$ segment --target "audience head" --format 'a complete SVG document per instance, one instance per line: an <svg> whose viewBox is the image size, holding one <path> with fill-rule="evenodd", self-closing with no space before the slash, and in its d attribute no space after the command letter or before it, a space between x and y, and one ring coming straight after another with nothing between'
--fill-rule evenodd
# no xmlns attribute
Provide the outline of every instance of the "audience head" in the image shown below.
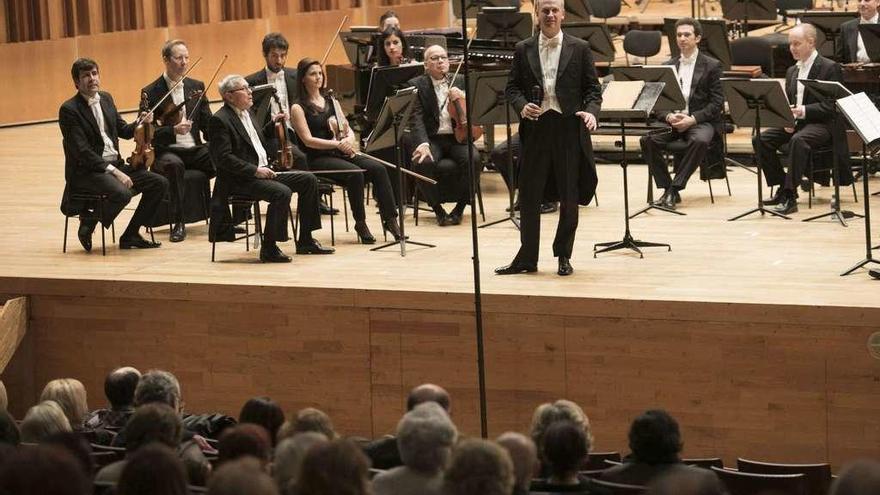
<svg viewBox="0 0 880 495"><path fill-rule="evenodd" d="M559 479L563 479L575 475L588 456L589 448L585 432L580 426L570 421L558 421L551 424L546 430L541 447L542 457L545 461L551 477Z"/></svg>
<svg viewBox="0 0 880 495"><path fill-rule="evenodd" d="M7 391L5 385L1 379L0 381L0 410L7 411L8 407L8 400Z"/></svg>
<svg viewBox="0 0 880 495"><path fill-rule="evenodd" d="M105 379L104 386L104 391L112 410L119 410L133 406L135 393L136 388L141 377L141 373L136 369L132 367L121 367L110 372Z"/></svg>
<svg viewBox="0 0 880 495"><path fill-rule="evenodd" d="M251 456L259 460L263 466L267 465L271 457L272 447L269 433L261 425L245 423L224 430L220 436L218 445L219 455L219 463L223 463L246 456Z"/></svg>
<svg viewBox="0 0 880 495"><path fill-rule="evenodd" d="M789 31L789 41L790 51L795 61L806 61L812 54L815 49L817 33L816 28L811 24L807 23L803 23L797 25Z"/></svg>
<svg viewBox="0 0 880 495"><path fill-rule="evenodd" d="M323 495L327 494L342 495L366 495L371 493L368 476L369 460L360 448L352 440L338 439L325 443L319 443L308 450L302 465L297 490L297 495Z"/></svg>
<svg viewBox="0 0 880 495"><path fill-rule="evenodd" d="M321 433L331 440L337 438L332 422L329 416L321 410L314 408L305 408L297 412L296 416L292 423L291 433L309 432L308 431Z"/></svg>
<svg viewBox="0 0 880 495"><path fill-rule="evenodd" d="M271 477L264 471L260 463L255 459L246 457L223 464L218 468L211 477L207 486L207 495L278 495L279 491Z"/></svg>
<svg viewBox="0 0 880 495"><path fill-rule="evenodd" d="M237 110L241 111L249 109L253 104L253 99L252 92L246 80L240 75L234 73L223 78L218 84L218 90L225 103Z"/></svg>
<svg viewBox="0 0 880 495"><path fill-rule="evenodd" d="M36 447L20 449L4 461L0 467L0 493L10 495L91 495L91 481L83 472L73 455L66 450L55 446L38 446Z"/></svg>
<svg viewBox="0 0 880 495"><path fill-rule="evenodd" d="M451 463L445 474L444 481L447 492L459 495L509 495L514 487L514 476L512 462L507 452L495 443L480 439L468 439L459 443L453 451Z"/></svg>
<svg viewBox="0 0 880 495"><path fill-rule="evenodd" d="M79 58L73 62L71 69L71 76L78 92L89 97L93 97L100 88L100 80L98 63L93 60L88 58Z"/></svg>
<svg viewBox="0 0 880 495"><path fill-rule="evenodd" d="M538 406L533 415L530 434L532 439L539 450L539 455L542 456L542 452L543 438L546 431L552 424L558 421L570 421L582 428L585 434L587 445L587 450L590 451L593 441L589 420L580 406L574 402L565 399L561 399L551 403L545 403Z"/></svg>
<svg viewBox="0 0 880 495"><path fill-rule="evenodd" d="M262 45L262 52L268 69L274 73L281 71L284 68L289 49L289 44L286 38L280 32L273 32L268 34L263 38Z"/></svg>
<svg viewBox="0 0 880 495"><path fill-rule="evenodd" d="M427 402L418 405L412 410L404 415L397 427L397 443L403 464L413 470L428 473L434 473L445 468L448 463L452 448L457 439L457 430L444 409L438 404L434 402Z"/></svg>
<svg viewBox="0 0 880 495"><path fill-rule="evenodd" d="M279 429L284 422L284 414L280 406L271 399L267 397L255 397L247 401L242 408L239 415L239 423L250 423L259 425L265 428L270 435L273 445L277 440L277 434Z"/></svg>
<svg viewBox="0 0 880 495"><path fill-rule="evenodd" d="M180 385L176 377L171 373L167 371L154 369L148 371L141 376L135 390L134 397L134 402L135 406L139 406L150 403L162 403L167 405L177 412L180 412L181 406L181 390Z"/></svg>
<svg viewBox="0 0 880 495"><path fill-rule="evenodd" d="M515 484L523 490L527 492L532 479L538 472L539 466L536 447L533 441L523 434L516 432L506 432L497 438L496 442L507 451L511 458L514 471Z"/></svg>
<svg viewBox="0 0 880 495"><path fill-rule="evenodd" d="M389 27L383 31L379 38L378 42L380 47L378 61L379 66L388 66L401 64L405 58L409 58L410 54L408 43L404 34L396 27Z"/></svg>
<svg viewBox="0 0 880 495"><path fill-rule="evenodd" d="M187 476L183 463L174 450L162 444L154 443L145 446L129 456L121 473L116 489L116 495L188 495Z"/></svg>
<svg viewBox="0 0 880 495"><path fill-rule="evenodd" d="M14 418L5 410L0 410L0 443L14 446L18 446L20 442L20 432Z"/></svg>
<svg viewBox="0 0 880 495"><path fill-rule="evenodd" d="M178 414L167 405L160 403L150 403L137 408L126 425L126 448L127 452L133 452L150 443L157 442L175 449L181 442L183 427L182 422Z"/></svg>
<svg viewBox="0 0 880 495"><path fill-rule="evenodd" d="M683 446L677 421L664 410L648 410L640 415L633 421L629 433L629 445L633 456L637 461L650 464L671 463L680 461L679 454Z"/></svg>
<svg viewBox="0 0 880 495"><path fill-rule="evenodd" d="M89 411L87 401L87 397L85 388L79 380L69 378L53 380L47 383L42 392L40 397L40 401L53 400L60 406L68 420L71 427L75 430L81 429L85 419Z"/></svg>
<svg viewBox="0 0 880 495"><path fill-rule="evenodd" d="M378 26L379 24L379 31L382 32L386 31L388 28L393 27L400 29L400 23L398 14L393 10L387 10L380 16Z"/></svg>
<svg viewBox="0 0 880 495"><path fill-rule="evenodd" d="M283 493L289 493L293 491L299 479L303 461L307 452L315 445L328 442L327 437L317 432L302 432L280 441L275 449L273 468L273 474L279 487Z"/></svg>
<svg viewBox="0 0 880 495"><path fill-rule="evenodd" d="M839 474L838 478L833 484L830 491L830 495L874 495L880 493L880 463L874 460L866 460L858 460L847 465Z"/></svg>
<svg viewBox="0 0 880 495"><path fill-rule="evenodd" d="M61 407L55 401L47 400L29 408L20 426L21 441L29 443L39 443L55 433L72 431L70 424Z"/></svg>
<svg viewBox="0 0 880 495"><path fill-rule="evenodd" d="M427 383L413 388L409 393L407 400L407 411L411 411L419 404L427 402L435 402L441 406L447 413L451 413L451 400L447 391L438 385Z"/></svg>
<svg viewBox="0 0 880 495"><path fill-rule="evenodd" d="M80 434L75 432L60 432L49 436L43 441L42 445L56 447L65 450L75 458L83 472L87 477L91 479L95 469L94 459L92 457L92 448L88 440Z"/></svg>
<svg viewBox="0 0 880 495"><path fill-rule="evenodd" d="M867 21L871 20L877 13L880 6L880 0L858 0L858 8L861 18Z"/></svg>

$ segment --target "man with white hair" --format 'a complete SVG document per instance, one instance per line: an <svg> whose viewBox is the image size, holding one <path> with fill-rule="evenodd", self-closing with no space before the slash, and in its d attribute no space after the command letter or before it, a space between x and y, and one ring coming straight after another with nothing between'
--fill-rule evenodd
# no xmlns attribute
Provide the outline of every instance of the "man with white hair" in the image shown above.
<svg viewBox="0 0 880 495"><path fill-rule="evenodd" d="M254 123L252 92L246 80L240 75L229 75L220 82L219 89L225 103L209 120L209 151L218 171L212 204L211 236L214 240L233 241L235 237L226 202L229 194L243 194L269 203L263 234L264 236L259 259L264 262L290 262L291 258L283 253L276 243L289 240L287 229L292 191L299 194L297 210L300 218L299 237L296 250L300 254L331 254L333 249L322 247L312 236L311 232L322 227L318 207L317 180L313 174L306 172L294 172L278 174L269 167L263 129L257 129ZM279 113L272 118L271 124L284 118L284 113Z"/></svg>

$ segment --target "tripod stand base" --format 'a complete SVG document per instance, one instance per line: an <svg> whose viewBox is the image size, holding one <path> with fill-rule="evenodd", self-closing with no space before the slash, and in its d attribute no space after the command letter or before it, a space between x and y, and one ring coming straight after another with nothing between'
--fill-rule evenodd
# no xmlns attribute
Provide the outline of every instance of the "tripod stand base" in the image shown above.
<svg viewBox="0 0 880 495"><path fill-rule="evenodd" d="M757 171L750 168L736 160L729 158L725 158L725 165L731 165L739 167L753 174L757 174Z"/></svg>
<svg viewBox="0 0 880 495"><path fill-rule="evenodd" d="M649 242L637 240L634 239L628 230L621 241L613 241L594 244L594 258L596 258L598 254L623 249L628 249L637 252L640 256L640 258L645 258L640 248L645 247L667 247L668 251L672 251L670 244ZM603 249L597 249L601 247Z"/></svg>
<svg viewBox="0 0 880 495"><path fill-rule="evenodd" d="M519 230L520 226L519 220L512 214L510 216L483 224L477 228L484 228L500 224L509 221Z"/></svg>
<svg viewBox="0 0 880 495"><path fill-rule="evenodd" d="M656 209L663 212L675 214L681 216L686 216L686 213L680 212L676 210L657 204L653 203L648 203L648 205L644 208L629 216L630 219L632 219L643 213L645 213L653 209Z"/></svg>
<svg viewBox="0 0 880 495"><path fill-rule="evenodd" d="M762 216L766 213L779 217L784 219L791 220L791 218L785 215L772 210L767 208L763 206L759 206L746 212L731 218L727 221L735 221L752 214L760 212Z"/></svg>
<svg viewBox="0 0 880 495"><path fill-rule="evenodd" d="M827 217L831 217L839 222L842 226L846 227L847 225L845 219L854 218L863 218L863 215L860 215L848 210L843 210L833 209L833 210L823 214L818 215L802 220L804 222L808 222Z"/></svg>
<svg viewBox="0 0 880 495"><path fill-rule="evenodd" d="M401 257L405 256L405 245L409 244L414 245L430 248L436 247L436 245L414 241L408 240L398 241L390 242L380 246L370 249L370 251L377 251L394 246L401 246Z"/></svg>
<svg viewBox="0 0 880 495"><path fill-rule="evenodd" d="M849 275L860 268L861 268L868 264L873 263L880 264L880 261L877 260L870 257L864 259L849 269L840 274L840 276L845 276Z"/></svg>

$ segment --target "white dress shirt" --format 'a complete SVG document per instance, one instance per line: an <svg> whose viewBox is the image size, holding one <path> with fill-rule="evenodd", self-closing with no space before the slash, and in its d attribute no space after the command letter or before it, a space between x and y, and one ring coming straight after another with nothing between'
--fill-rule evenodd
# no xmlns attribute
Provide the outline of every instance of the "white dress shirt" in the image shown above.
<svg viewBox="0 0 880 495"><path fill-rule="evenodd" d="M267 83L275 85L277 97L281 103L280 107L274 98L270 97L270 106L272 114L284 113L287 115L286 124L289 128L292 128L290 117L290 102L286 82L285 72L283 68L277 73L273 72L267 68L265 71L267 78Z"/></svg>
<svg viewBox="0 0 880 495"><path fill-rule="evenodd" d="M541 111L553 110L561 114L561 108L558 101L555 88L562 42L564 33L560 30L553 38L546 38L542 32L539 36L539 52L543 78L543 98L541 104Z"/></svg>
<svg viewBox="0 0 880 495"><path fill-rule="evenodd" d="M857 47L858 45L856 60L857 62L866 63L870 62L870 59L868 55L860 32L857 31ZM864 20L863 18L859 17L859 24L877 24L880 14L876 13L872 18L868 20Z"/></svg>
<svg viewBox="0 0 880 495"><path fill-rule="evenodd" d="M813 64L818 56L818 53L815 49L805 62L798 61L796 64L798 68L798 72L797 79L807 79L811 70ZM802 108L803 106L804 93L805 89L803 84L797 81L796 86L796 107Z"/></svg>
<svg viewBox="0 0 880 495"><path fill-rule="evenodd" d="M696 49L691 57L680 56L678 72L680 87L685 100L685 106L684 113L689 113L689 100L691 92L694 72L696 60L699 53L699 49Z"/></svg>
<svg viewBox="0 0 880 495"><path fill-rule="evenodd" d="M439 107L439 125L437 134L453 134L453 129L447 103L448 101L449 86L446 79L437 80L430 77Z"/></svg>
<svg viewBox="0 0 880 495"><path fill-rule="evenodd" d="M268 157L257 132L250 117L250 112L247 110L239 110L235 109L247 133L258 156L258 167L268 167Z"/></svg>
<svg viewBox="0 0 880 495"><path fill-rule="evenodd" d="M119 157L119 153L115 148L112 141L109 137L106 131L106 125L102 109L100 103L100 94L96 93L91 99L82 94L81 96L85 99L91 110L96 120L104 146L102 153L103 159L108 162L116 161ZM116 168L111 165L106 169L108 173L113 171Z"/></svg>
<svg viewBox="0 0 880 495"><path fill-rule="evenodd" d="M184 134L178 134L175 132L175 143L170 147L189 148L196 146L196 144L191 132L191 131ZM184 92L184 83L180 83L171 93L171 99L175 105L179 105L183 102L185 97ZM163 76L168 87L169 88L174 87L175 81L171 80L167 73L163 73ZM186 110L185 105L181 108L182 118L186 118Z"/></svg>

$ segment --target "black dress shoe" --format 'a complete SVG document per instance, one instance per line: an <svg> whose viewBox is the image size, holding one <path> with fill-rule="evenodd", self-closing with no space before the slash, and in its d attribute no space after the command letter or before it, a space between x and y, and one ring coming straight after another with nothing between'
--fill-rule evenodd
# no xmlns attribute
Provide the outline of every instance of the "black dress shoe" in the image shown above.
<svg viewBox="0 0 880 495"><path fill-rule="evenodd" d="M558 275L563 276L567 276L573 274L573 268L568 257L560 256L558 259Z"/></svg>
<svg viewBox="0 0 880 495"><path fill-rule="evenodd" d="M803 178L800 183L800 187L802 191L806 192L810 192L811 188L811 184L809 179L805 178Z"/></svg>
<svg viewBox="0 0 880 495"><path fill-rule="evenodd" d="M92 248L92 235L97 224L97 219L91 218L80 218L80 225L78 229L78 239L86 252L90 252Z"/></svg>
<svg viewBox="0 0 880 495"><path fill-rule="evenodd" d="M449 223L449 215L444 212L443 213L439 213L435 214L437 223L440 227L445 226L451 225L451 223Z"/></svg>
<svg viewBox="0 0 880 495"><path fill-rule="evenodd" d="M539 210L540 214L547 214L552 213L557 211L558 207L556 202L546 202L541 204Z"/></svg>
<svg viewBox="0 0 880 495"><path fill-rule="evenodd" d="M186 237L185 225L182 223L176 223L172 228L170 235L170 242L179 242L183 241Z"/></svg>
<svg viewBox="0 0 880 495"><path fill-rule="evenodd" d="M161 242L155 242L146 240L138 234L131 237L120 237L120 241L119 245L120 249L149 249L161 247Z"/></svg>
<svg viewBox="0 0 880 495"><path fill-rule="evenodd" d="M360 243L365 244L374 244L376 241L375 237L373 236L365 222L355 222L354 229L358 237Z"/></svg>
<svg viewBox="0 0 880 495"><path fill-rule="evenodd" d="M769 199L763 201L762 204L765 206L771 206L780 204L784 200L783 189L778 187L773 196Z"/></svg>
<svg viewBox="0 0 880 495"><path fill-rule="evenodd" d="M296 250L296 254L300 254L304 255L311 254L317 254L321 255L328 254L333 254L336 250L333 248L326 248L322 246L317 240L313 239L301 243L297 243Z"/></svg>
<svg viewBox="0 0 880 495"><path fill-rule="evenodd" d="M664 208L671 209L675 210L674 192L670 189L666 189L663 195L657 200L656 204Z"/></svg>
<svg viewBox="0 0 880 495"><path fill-rule="evenodd" d="M291 257L284 254L276 244L265 244L265 242L260 251L260 261L267 263L288 263L292 261Z"/></svg>
<svg viewBox="0 0 880 495"><path fill-rule="evenodd" d="M798 212L798 208L796 198L789 196L776 205L773 211L785 215Z"/></svg>
<svg viewBox="0 0 880 495"><path fill-rule="evenodd" d="M462 221L462 217L461 213L459 213L452 211L447 218L448 225L460 225Z"/></svg>
<svg viewBox="0 0 880 495"><path fill-rule="evenodd" d="M538 268L534 265L530 265L514 261L514 262L510 264L505 266L499 267L494 270L496 275L505 275L536 272Z"/></svg>
<svg viewBox="0 0 880 495"><path fill-rule="evenodd" d="M672 191L673 201L674 204L680 204L682 201L681 197L678 191L673 189Z"/></svg>
<svg viewBox="0 0 880 495"><path fill-rule="evenodd" d="M339 213L339 210L335 208L332 208L323 201L319 201L319 210L321 215L335 215Z"/></svg>
<svg viewBox="0 0 880 495"><path fill-rule="evenodd" d="M876 279L880 279L880 269L872 269L870 270L869 271L869 275L874 278Z"/></svg>

